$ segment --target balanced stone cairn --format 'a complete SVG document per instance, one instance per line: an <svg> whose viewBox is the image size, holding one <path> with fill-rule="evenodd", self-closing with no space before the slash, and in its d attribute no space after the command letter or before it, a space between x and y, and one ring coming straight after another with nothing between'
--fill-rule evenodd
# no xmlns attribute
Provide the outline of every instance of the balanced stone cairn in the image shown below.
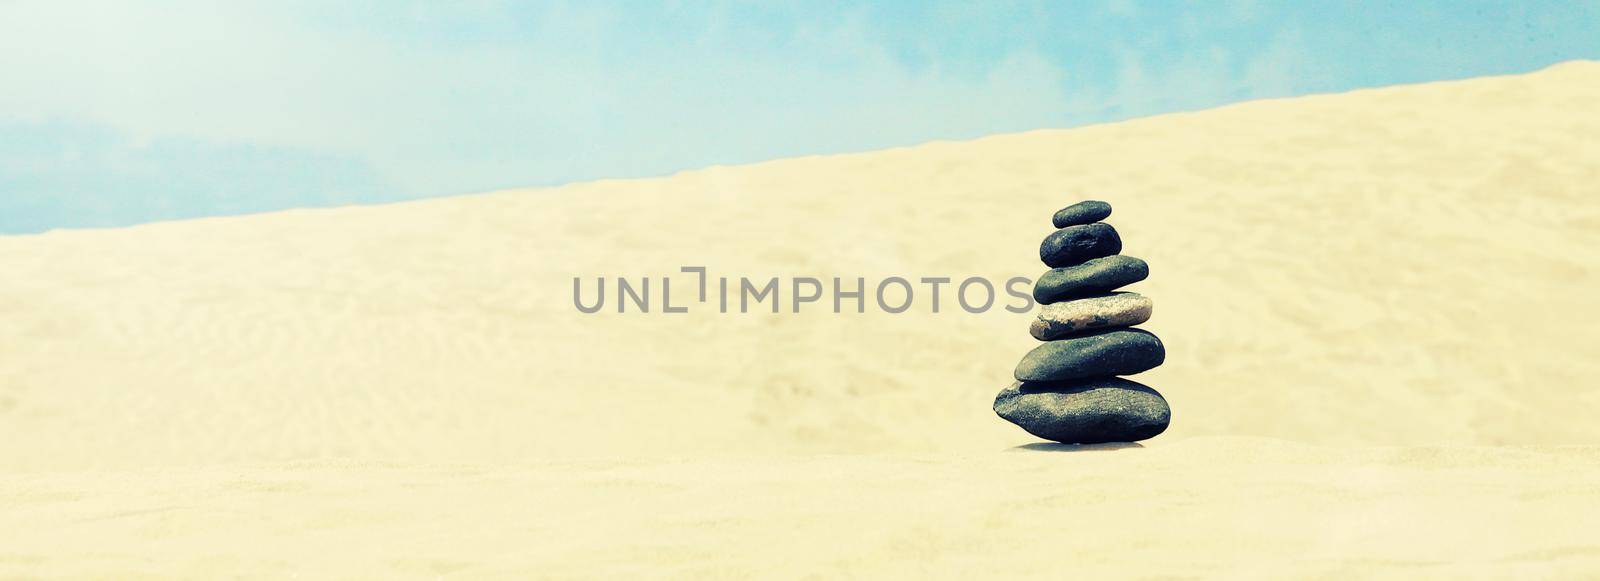
<svg viewBox="0 0 1600 581"><path fill-rule="evenodd" d="M1170 422L1170 409L1164 398L1149 386L1115 376L1138 374L1164 362L1164 346L1154 334L1131 327L1149 320L1153 302L1138 293L1112 291L1148 277L1148 265L1141 259L1120 255L1122 242L1114 228L1102 221L1112 213L1110 204L1098 201L1083 201L1056 212L1052 221L1057 230L1044 239L1039 256L1052 269L1038 279L1033 296L1042 306L1029 334L1043 343L1024 356L1014 371L1016 382L999 393L993 405L998 415L1036 436L1068 444L1129 442L1151 438L1163 432Z"/></svg>

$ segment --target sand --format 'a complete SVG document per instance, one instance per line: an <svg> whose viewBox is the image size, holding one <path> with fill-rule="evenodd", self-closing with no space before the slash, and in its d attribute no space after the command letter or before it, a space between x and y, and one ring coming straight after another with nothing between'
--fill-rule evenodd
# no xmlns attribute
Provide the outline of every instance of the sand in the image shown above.
<svg viewBox="0 0 1600 581"><path fill-rule="evenodd" d="M1600 63L1573 62L1530 74L1250 103L1113 124L692 171L658 179L616 180L379 206L320 209L0 238L0 577L613 577L621 575L708 577L1236 576L1269 578L1591 576L1600 571L1600 426L1591 418L1600 401L1600 291ZM846 278L1039 276L1037 248L1059 206L1088 196L1112 202L1126 252L1151 263L1152 278L1131 287L1156 303L1148 328L1167 343L1168 364L1136 378L1164 392L1175 410L1171 430L1141 447L1076 449L1042 446L988 409L1029 347L1029 313L964 313L946 296L941 311L831 313L830 297L797 313L725 313L691 300L689 313L580 313L572 303L572 277L673 277L674 302L694 296L695 278L679 266L706 266L712 276Z"/></svg>

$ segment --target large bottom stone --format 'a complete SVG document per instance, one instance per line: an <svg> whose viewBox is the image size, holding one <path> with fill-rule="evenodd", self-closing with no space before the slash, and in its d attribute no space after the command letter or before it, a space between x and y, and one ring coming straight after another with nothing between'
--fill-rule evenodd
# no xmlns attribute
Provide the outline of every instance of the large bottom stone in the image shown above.
<svg viewBox="0 0 1600 581"><path fill-rule="evenodd" d="M992 407L999 416L1038 437L1068 444L1086 444L1116 442L1131 442L1150 438L1162 433L1170 423L1170 408L1162 396L1150 387L1122 378L1097 378L1065 382L1016 382L999 393Z"/></svg>

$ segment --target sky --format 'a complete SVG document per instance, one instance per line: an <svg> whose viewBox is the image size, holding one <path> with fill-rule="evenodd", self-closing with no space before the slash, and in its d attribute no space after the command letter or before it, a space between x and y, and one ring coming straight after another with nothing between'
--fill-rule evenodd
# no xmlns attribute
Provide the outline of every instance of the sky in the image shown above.
<svg viewBox="0 0 1600 581"><path fill-rule="evenodd" d="M1527 72L1572 59L1600 59L1600 0L1503 2L1440 1L984 2L583 2L230 1L100 2L0 0L0 235L306 207L384 202L597 179L666 175L682 170L803 155L851 152L1036 129L1071 127L1251 100L1408 83Z"/></svg>

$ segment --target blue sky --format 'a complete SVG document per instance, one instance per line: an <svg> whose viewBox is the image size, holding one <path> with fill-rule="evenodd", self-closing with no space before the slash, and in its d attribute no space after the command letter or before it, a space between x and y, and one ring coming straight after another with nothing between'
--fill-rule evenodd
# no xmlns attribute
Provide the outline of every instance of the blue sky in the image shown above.
<svg viewBox="0 0 1600 581"><path fill-rule="evenodd" d="M1600 1L1532 2L892 2L878 4L626 2L185 2L95 2L0 0L0 233L21 233L298 207L380 202L613 177L662 175L685 169L809 154L856 151L1049 127L1067 127L1263 98L1535 70L1560 61L1600 57Z"/></svg>

